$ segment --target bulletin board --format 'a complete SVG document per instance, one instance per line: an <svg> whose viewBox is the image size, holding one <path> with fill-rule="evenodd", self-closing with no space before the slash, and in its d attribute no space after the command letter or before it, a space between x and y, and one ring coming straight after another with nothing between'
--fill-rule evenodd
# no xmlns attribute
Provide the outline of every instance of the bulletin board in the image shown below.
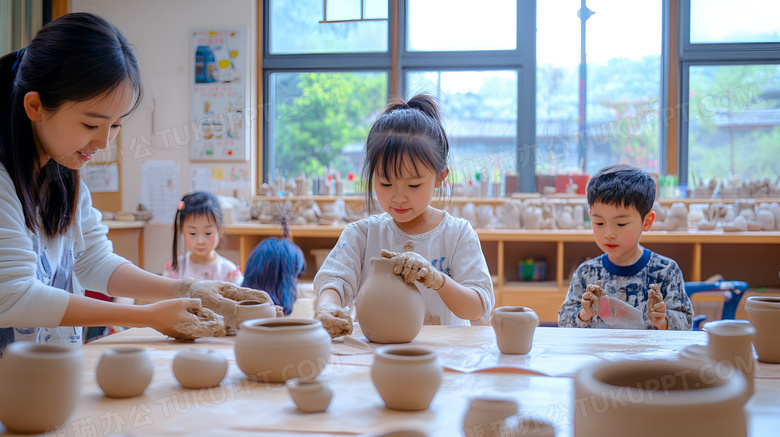
<svg viewBox="0 0 780 437"><path fill-rule="evenodd" d="M81 178L90 190L93 206L99 210L109 212L114 212L122 210L121 175L121 157L122 153L121 144L121 130L105 149L98 151L91 162L81 169Z"/></svg>
<svg viewBox="0 0 780 437"><path fill-rule="evenodd" d="M250 132L245 118L248 105L250 72L249 67L249 48L248 29L243 27L232 28L198 29L192 31L191 38L192 67L190 75L191 81L190 116L192 132L190 155L191 161L223 161L246 162L249 156Z"/></svg>

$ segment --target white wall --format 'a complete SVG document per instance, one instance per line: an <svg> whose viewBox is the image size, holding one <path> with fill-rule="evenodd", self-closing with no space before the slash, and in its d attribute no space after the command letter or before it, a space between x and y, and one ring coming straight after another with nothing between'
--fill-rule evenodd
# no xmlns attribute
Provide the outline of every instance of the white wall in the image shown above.
<svg viewBox="0 0 780 437"><path fill-rule="evenodd" d="M246 26L249 30L250 45L249 62L252 67L250 105L255 106L256 85L256 0L70 0L70 7L72 12L90 12L103 16L119 28L134 46L145 76L147 98L141 108L123 124L122 133L123 148L127 149L131 139L142 135L153 140L151 155L139 159L130 153L124 157L122 167L122 210L133 210L141 200L141 164L146 160L176 160L180 167L180 197L190 190L190 172L189 147L172 144L166 149L157 132L186 125L189 121L189 94L192 72L190 46L190 30L194 28ZM172 224L159 224L152 222L147 225L145 236L145 269L157 273L161 272L165 263L170 262L173 232ZM256 129L253 125L250 136L252 153L246 163L223 163L208 164L211 168L231 166L244 168L254 175ZM221 254L237 262L238 254L236 250L220 250ZM252 195L251 188L238 191L241 198ZM232 195L234 190L228 190L217 194ZM197 166L207 165L199 162Z"/></svg>

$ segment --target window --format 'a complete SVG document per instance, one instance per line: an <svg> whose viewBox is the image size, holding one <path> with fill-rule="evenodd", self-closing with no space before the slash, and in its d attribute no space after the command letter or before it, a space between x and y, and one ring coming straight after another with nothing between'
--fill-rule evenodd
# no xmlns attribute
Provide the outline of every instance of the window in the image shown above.
<svg viewBox="0 0 780 437"><path fill-rule="evenodd" d="M586 0L587 9L595 13L586 18L584 79L581 92L581 0L487 0L477 3L465 0L265 0L266 34L263 61L264 94L268 100L264 120L264 175L297 176L302 170L311 176L323 176L334 171L360 173L365 134L392 91L407 97L424 90L442 99L445 127L451 139L451 166L453 178L463 182L512 174L518 177L518 186L501 186L499 194L517 191L539 191L554 178L591 174L610 164L625 162L663 173L665 128L663 120L663 68L664 2L627 2L619 0ZM332 120L337 127L331 130L323 120Z"/></svg>
<svg viewBox="0 0 780 437"><path fill-rule="evenodd" d="M619 0L587 0L587 11L580 12L582 0L563 0L554 2L537 2L536 139L536 168L538 192L545 185L559 184L553 178L564 178L568 184L572 175L591 175L605 166L624 162L657 172L660 168L660 140L659 113L662 85L661 55L662 51L662 2L627 2ZM580 17L585 17L585 65L582 56L582 22ZM584 184L580 184L579 192L584 193Z"/></svg>
<svg viewBox="0 0 780 437"><path fill-rule="evenodd" d="M494 71L415 71L407 73L407 98L418 92L424 91L437 97L444 107L443 122L450 145L452 181L456 183L466 183L477 180L501 183L501 174L516 171L517 118L518 75L516 71Z"/></svg>
<svg viewBox="0 0 780 437"><path fill-rule="evenodd" d="M363 10L372 17L376 17L384 6L385 20L359 20L360 1L316 0L270 0L269 19L269 54L343 53L374 52L388 52L388 23L386 19L387 1L365 1L369 6ZM349 3L354 3L358 12L357 20L347 20L354 18ZM327 18L325 14L324 5L328 5Z"/></svg>
<svg viewBox="0 0 780 437"><path fill-rule="evenodd" d="M727 185L733 178L743 182L777 178L780 173L780 164L777 159L780 154L780 35L775 18L780 9L774 1L749 0L741 2L739 8L734 8L721 1L711 2L689 0L681 3L681 35L683 42L680 57L682 94L685 122L681 126L680 182L690 185L707 183L711 180Z"/></svg>

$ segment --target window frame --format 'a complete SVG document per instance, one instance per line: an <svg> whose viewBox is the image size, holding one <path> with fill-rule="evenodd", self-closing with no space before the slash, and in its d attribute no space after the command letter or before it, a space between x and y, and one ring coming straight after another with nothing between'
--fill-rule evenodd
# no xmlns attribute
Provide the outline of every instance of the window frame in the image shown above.
<svg viewBox="0 0 780 437"><path fill-rule="evenodd" d="M679 40L678 44L679 56L678 62L679 86L679 106L682 110L680 116L678 144L680 145L678 152L679 183L687 186L689 169L688 161L689 155L689 144L688 140L689 128L689 112L690 68L696 66L760 65L780 65L780 43L772 42L740 43L690 43L691 19L691 0L679 0Z"/></svg>

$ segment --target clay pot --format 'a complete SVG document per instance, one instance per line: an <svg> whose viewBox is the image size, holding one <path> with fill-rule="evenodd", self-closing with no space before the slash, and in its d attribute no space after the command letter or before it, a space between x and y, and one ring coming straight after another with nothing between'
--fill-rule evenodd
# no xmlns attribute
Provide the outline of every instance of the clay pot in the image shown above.
<svg viewBox="0 0 780 437"><path fill-rule="evenodd" d="M517 424L518 417L518 404L513 400L507 399L485 398L477 398L471 400L468 408L463 420L463 434L467 436L473 436L498 437L504 435L516 435L513 431Z"/></svg>
<svg viewBox="0 0 780 437"><path fill-rule="evenodd" d="M71 345L39 344L33 342L19 341L8 345L4 352L4 358L0 359L0 421L12 433L44 433L60 426L67 420L71 413L81 390L82 354L80 349Z"/></svg>
<svg viewBox="0 0 780 437"><path fill-rule="evenodd" d="M313 378L320 374L330 358L331 350L331 338L319 320L288 318L268 318L245 321L236 338L235 347L236 362L241 370L249 377L265 382L280 383L292 378Z"/></svg>
<svg viewBox="0 0 780 437"><path fill-rule="evenodd" d="M754 374L755 364L753 358L753 351L752 340L756 330L749 322L741 320L719 320L703 324L703 328L708 334L707 354L718 364L715 369L718 377L727 378L740 374L745 376L748 387L748 397L752 396L754 387ZM720 363L728 363L733 369L724 368Z"/></svg>
<svg viewBox="0 0 780 437"><path fill-rule="evenodd" d="M775 217L774 213L770 210L768 206L760 209L757 215L757 220L761 225L762 230L773 230L775 227Z"/></svg>
<svg viewBox="0 0 780 437"><path fill-rule="evenodd" d="M255 319L268 318L272 318L276 317L276 308L272 302L261 303L255 300L245 300L237 303L232 310L225 313L225 323L227 329L235 330L240 329L241 324L245 321Z"/></svg>
<svg viewBox="0 0 780 437"><path fill-rule="evenodd" d="M328 407L332 397L332 391L327 385L315 379L301 378L293 378L286 381L286 385L293 400L300 411L304 413L316 413L325 411Z"/></svg>
<svg viewBox="0 0 780 437"><path fill-rule="evenodd" d="M745 302L745 308L748 320L755 327L756 331L753 341L759 361L769 363L780 363L780 297L773 297L749 296Z"/></svg>
<svg viewBox="0 0 780 437"><path fill-rule="evenodd" d="M371 341L377 343L407 343L414 339L421 330L425 315L425 305L422 295L414 284L407 283L399 276L393 273L394 260L382 258L371 258L369 271L360 288L356 300L356 313L362 333Z"/></svg>
<svg viewBox="0 0 780 437"><path fill-rule="evenodd" d="M442 368L439 364L434 351L430 349L416 346L382 346L376 350L371 372L372 381L389 409L408 411L416 411L428 408L442 381Z"/></svg>
<svg viewBox="0 0 780 437"><path fill-rule="evenodd" d="M106 396L114 398L124 398L137 396L143 393L151 381L154 369L148 350L140 347L122 347L107 350L103 353L97 365L96 376L98 384Z"/></svg>
<svg viewBox="0 0 780 437"><path fill-rule="evenodd" d="M539 319L536 313L532 309L521 306L503 306L493 310L491 321L496 337L499 350L505 354L526 354L531 350L535 328L539 325Z"/></svg>
<svg viewBox="0 0 780 437"><path fill-rule="evenodd" d="M219 385L227 372L228 366L227 359L220 353L216 351L203 348L191 348L177 353L173 361L173 372L176 379L183 387L193 389L212 387Z"/></svg>
<svg viewBox="0 0 780 437"><path fill-rule="evenodd" d="M698 366L682 361L651 360L643 361L631 361L605 362L580 370L575 376L575 395L574 434L578 437L629 436L636 437L689 437L694 435L746 437L746 420L743 408L748 388L745 378L714 379L701 372Z"/></svg>

